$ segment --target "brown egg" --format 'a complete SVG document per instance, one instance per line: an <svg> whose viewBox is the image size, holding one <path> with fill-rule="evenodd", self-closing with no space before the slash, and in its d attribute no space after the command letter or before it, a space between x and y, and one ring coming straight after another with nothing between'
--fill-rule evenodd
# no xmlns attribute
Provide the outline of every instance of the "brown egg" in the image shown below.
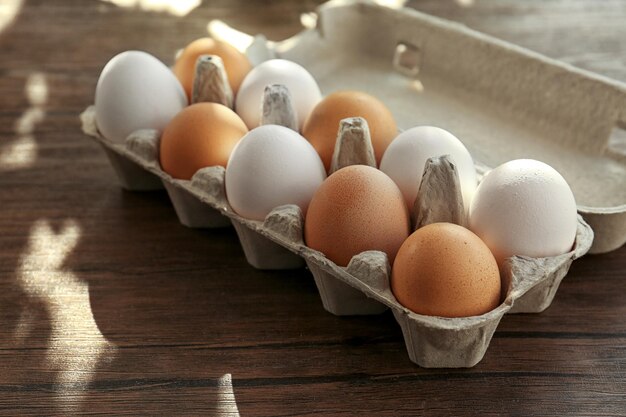
<svg viewBox="0 0 626 417"><path fill-rule="evenodd" d="M386 148L397 135L397 126L392 114L382 102L366 93L355 91L343 91L330 94L319 103L308 116L302 128L302 133L318 152L327 170L329 170L337 136L340 120L351 117L363 117L367 122L370 130L372 143L377 163L379 164Z"/></svg>
<svg viewBox="0 0 626 417"><path fill-rule="evenodd" d="M387 175L372 167L361 165L354 165L340 169L328 177L317 190L309 205L305 221L305 241L308 246L325 254L325 256L340 266L346 266L353 256L367 250L379 250L385 252L392 263L400 246L409 234L410 221L402 194L396 185Z"/></svg>
<svg viewBox="0 0 626 417"><path fill-rule="evenodd" d="M226 167L230 155L236 144L248 131L247 127L237 114L230 109L220 104L214 103L197 103L185 108L175 116L165 128L160 141L160 161L162 169L173 177L180 179L191 179L197 170L205 167L219 165Z"/></svg>
<svg viewBox="0 0 626 417"><path fill-rule="evenodd" d="M501 290L501 281L496 260L488 248L479 237L464 227L449 223L433 223L417 230L403 243L396 257L393 267L391 281L392 291L400 304L419 314L446 317L463 317L480 315L489 312L500 304Z"/></svg>
<svg viewBox="0 0 626 417"><path fill-rule="evenodd" d="M195 76L195 67L198 57L202 55L217 55L223 60L229 83L234 93L236 93L241 83L252 67L247 57L228 43L210 38L200 38L187 45L178 57L175 63L173 70L176 76L182 84L189 99L191 100L192 89Z"/></svg>

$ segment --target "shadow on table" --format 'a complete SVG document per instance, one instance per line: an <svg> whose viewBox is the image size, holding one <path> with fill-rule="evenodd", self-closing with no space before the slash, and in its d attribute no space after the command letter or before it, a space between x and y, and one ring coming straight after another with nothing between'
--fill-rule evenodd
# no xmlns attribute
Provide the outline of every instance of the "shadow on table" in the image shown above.
<svg viewBox="0 0 626 417"><path fill-rule="evenodd" d="M232 389L227 376L252 378L272 368L285 366L277 346L299 340L312 314L320 314L321 306L312 280L307 270L263 272L254 270L246 262L233 228L206 230L189 229L179 224L165 193L119 193L119 201L109 201L100 209L111 216L106 220L84 222L80 244L69 258L68 264L88 284L90 309L98 329L111 348L99 361L93 372L93 379L86 389L81 410L124 411L124 404L145 404L147 412L189 413L203 412L214 407L221 412L232 411ZM294 298L302 299L302 303L293 303ZM290 353L296 361L299 354Z"/></svg>

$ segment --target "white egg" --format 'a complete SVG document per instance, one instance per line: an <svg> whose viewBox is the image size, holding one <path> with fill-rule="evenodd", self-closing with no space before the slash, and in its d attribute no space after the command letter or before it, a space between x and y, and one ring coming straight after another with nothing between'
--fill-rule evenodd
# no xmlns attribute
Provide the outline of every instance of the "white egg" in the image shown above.
<svg viewBox="0 0 626 417"><path fill-rule="evenodd" d="M437 157L449 154L457 167L465 209L468 210L477 185L477 178L473 159L461 141L444 129L431 126L420 126L406 130L395 138L387 148L381 161L380 169L393 179L403 193L407 206L411 209L417 196L421 180L427 160L432 157Z"/></svg>
<svg viewBox="0 0 626 417"><path fill-rule="evenodd" d="M273 59L262 63L251 70L242 82L236 98L236 111L244 121L250 130L260 125L264 91L266 86L272 84L281 84L286 86L290 91L300 130L308 115L322 98L320 90L315 80L309 72L301 66L291 61L280 59Z"/></svg>
<svg viewBox="0 0 626 417"><path fill-rule="evenodd" d="M326 172L319 156L310 143L295 131L279 125L265 125L253 129L242 138L231 155L227 165L225 177L225 186L228 202L236 213L248 219L263 220L271 210L280 205L297 204L305 215L312 196L326 177Z"/></svg>
<svg viewBox="0 0 626 417"><path fill-rule="evenodd" d="M172 118L187 105L187 98L181 85L170 69L155 57L147 53L139 51L127 51L117 55L110 60L103 69L97 84L95 96L96 119L98 128L104 137L114 142L123 142L129 134L136 130L147 128L162 131Z"/></svg>
<svg viewBox="0 0 626 417"><path fill-rule="evenodd" d="M542 257L555 256L570 251L575 239L577 227L577 213L575 200L572 191L563 177L554 169L545 163L534 160L524 159L504 163L488 173L478 187L470 209L470 227L489 247L500 262L513 255L523 255L533 257Z"/></svg>

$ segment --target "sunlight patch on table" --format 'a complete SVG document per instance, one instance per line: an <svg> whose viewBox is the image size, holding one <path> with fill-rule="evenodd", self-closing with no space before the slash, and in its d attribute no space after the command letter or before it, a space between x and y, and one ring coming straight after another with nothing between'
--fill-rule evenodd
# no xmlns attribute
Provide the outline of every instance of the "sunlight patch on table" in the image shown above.
<svg viewBox="0 0 626 417"><path fill-rule="evenodd" d="M219 378L218 383L217 411L216 415L227 417L240 417L232 385L232 378L231 374L225 374Z"/></svg>
<svg viewBox="0 0 626 417"><path fill-rule="evenodd" d="M201 4L201 0L100 0L107 3L111 3L119 7L139 9L143 11L152 12L165 12L180 17L187 15Z"/></svg>
<svg viewBox="0 0 626 417"><path fill-rule="evenodd" d="M300 22L302 26L306 29L313 29L317 26L317 22L318 18L317 14L312 12L308 12L310 13L302 13L300 16Z"/></svg>
<svg viewBox="0 0 626 417"><path fill-rule="evenodd" d="M37 72L31 74L28 78L26 82L25 88L25 92L31 106L38 107L44 106L47 102L48 98L48 85L46 79L45 74Z"/></svg>
<svg viewBox="0 0 626 417"><path fill-rule="evenodd" d="M24 135L19 137L8 146L0 152L0 171L10 171L28 167L35 163L37 152L37 145L33 135Z"/></svg>
<svg viewBox="0 0 626 417"><path fill-rule="evenodd" d="M247 48L251 45L254 39L252 36L237 30L231 27L223 21L215 19L210 21L207 26L207 30L210 36L215 39L227 42L240 51L245 52Z"/></svg>
<svg viewBox="0 0 626 417"><path fill-rule="evenodd" d="M23 0L0 0L0 33L13 22L21 9Z"/></svg>
<svg viewBox="0 0 626 417"><path fill-rule="evenodd" d="M380 5L391 8L395 9L399 9L403 7L406 4L407 0L374 0L374 2Z"/></svg>
<svg viewBox="0 0 626 417"><path fill-rule="evenodd" d="M30 105L15 122L14 131L16 136L14 140L6 144L0 144L0 171L11 171L30 167L34 164L37 157L37 143L34 136L34 132L37 124L41 123L45 118L46 113L44 107L48 99L48 86L46 80L45 75L41 73L32 73L26 81L24 91Z"/></svg>
<svg viewBox="0 0 626 417"><path fill-rule="evenodd" d="M458 5L462 7L470 7L474 6L475 0L455 0Z"/></svg>
<svg viewBox="0 0 626 417"><path fill-rule="evenodd" d="M51 333L46 354L46 363L49 370L57 372L55 389L60 410L65 413L79 410L84 392L93 378L93 374L100 361L112 359L115 353L115 347L102 336L93 316L89 299L88 284L80 280L72 271L65 268L64 263L79 241L81 234L81 228L75 220L66 220L57 234L47 220L37 220L31 228L27 250L21 259L17 273L18 281L27 296L45 305L51 321Z"/></svg>
<svg viewBox="0 0 626 417"><path fill-rule="evenodd" d="M37 124L41 123L45 118L45 111L40 108L36 107L31 107L25 111L19 119L17 119L14 128L15 133L19 136L24 136L29 135L33 133Z"/></svg>

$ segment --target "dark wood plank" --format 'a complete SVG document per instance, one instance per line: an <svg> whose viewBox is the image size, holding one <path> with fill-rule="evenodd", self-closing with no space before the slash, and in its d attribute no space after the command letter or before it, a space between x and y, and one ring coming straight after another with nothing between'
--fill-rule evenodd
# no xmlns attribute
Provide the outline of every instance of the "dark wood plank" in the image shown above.
<svg viewBox="0 0 626 417"><path fill-rule="evenodd" d="M198 231L180 226L165 192L131 193L121 190L102 150L81 134L77 114L93 101L93 92L101 66L117 51L141 48L170 63L175 50L205 32L207 20L218 18L249 33L262 33L279 40L300 31L299 14L313 9L319 1L212 1L184 16L124 9L103 1L26 0L16 20L0 34L0 157L15 141L22 141L21 154L27 162L31 143L33 162L13 167L0 165L0 415L96 414L229 415L230 390L220 386L220 378L231 373L234 397L241 416L348 415L619 415L626 414L626 247L606 255L586 257L574 263L552 306L542 314L508 315L503 319L483 361L471 370L424 370L409 362L399 329L390 313L372 317L338 318L324 312L309 271L261 272L247 266L233 229ZM577 0L558 2L499 0L463 6L453 1L413 1L409 6L445 17L560 59L626 81L626 1ZM41 75L49 88L45 106L34 105L25 88Z"/></svg>

